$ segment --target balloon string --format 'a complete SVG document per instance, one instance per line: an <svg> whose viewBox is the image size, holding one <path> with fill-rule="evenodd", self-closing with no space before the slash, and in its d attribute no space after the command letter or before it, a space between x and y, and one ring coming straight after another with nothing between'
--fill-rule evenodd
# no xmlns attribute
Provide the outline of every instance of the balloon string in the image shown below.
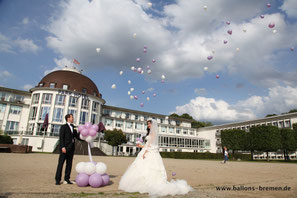
<svg viewBox="0 0 297 198"><path fill-rule="evenodd" d="M92 158L90 146L90 143L88 143L88 153L90 161L91 163L93 161Z"/></svg>

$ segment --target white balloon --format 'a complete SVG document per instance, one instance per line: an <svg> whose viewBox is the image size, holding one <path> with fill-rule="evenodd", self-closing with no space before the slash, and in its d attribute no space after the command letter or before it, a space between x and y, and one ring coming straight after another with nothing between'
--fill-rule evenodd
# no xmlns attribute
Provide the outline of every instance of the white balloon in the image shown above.
<svg viewBox="0 0 297 198"><path fill-rule="evenodd" d="M122 75L123 73L123 71L119 71L121 72L118 74Z"/></svg>
<svg viewBox="0 0 297 198"><path fill-rule="evenodd" d="M150 69L146 72L149 74L151 74L152 71Z"/></svg>
<svg viewBox="0 0 297 198"><path fill-rule="evenodd" d="M96 172L96 168L95 164L91 163L92 162L87 162L85 168L85 173L89 175L91 175L95 173Z"/></svg>
<svg viewBox="0 0 297 198"><path fill-rule="evenodd" d="M243 32L246 32L247 30L248 29L243 29Z"/></svg>
<svg viewBox="0 0 297 198"><path fill-rule="evenodd" d="M114 83L111 87L112 89L116 89L116 85Z"/></svg>
<svg viewBox="0 0 297 198"><path fill-rule="evenodd" d="M134 71L135 67L133 66L132 65L131 70Z"/></svg>
<svg viewBox="0 0 297 198"><path fill-rule="evenodd" d="M276 32L277 34L277 30L273 29L275 30L271 31L275 34Z"/></svg>
<svg viewBox="0 0 297 198"><path fill-rule="evenodd" d="M133 37L135 38L136 37L136 33L133 33Z"/></svg>
<svg viewBox="0 0 297 198"><path fill-rule="evenodd" d="M75 167L77 173L84 173L86 165L86 163L84 162L80 162L76 165L76 169Z"/></svg>
<svg viewBox="0 0 297 198"><path fill-rule="evenodd" d="M101 174L107 173L106 172L107 168L106 164L102 162L98 162L96 165L96 173Z"/></svg>
<svg viewBox="0 0 297 198"><path fill-rule="evenodd" d="M100 48L96 48L96 52L98 53L102 50Z"/></svg>
<svg viewBox="0 0 297 198"><path fill-rule="evenodd" d="M142 71L142 68L140 67L138 67L137 71L140 72Z"/></svg>
<svg viewBox="0 0 297 198"><path fill-rule="evenodd" d="M208 69L208 67L204 67L204 70L207 71Z"/></svg>
<svg viewBox="0 0 297 198"><path fill-rule="evenodd" d="M213 48L212 53L215 54L215 50Z"/></svg>
<svg viewBox="0 0 297 198"><path fill-rule="evenodd" d="M141 73L142 74L145 72L142 70Z"/></svg>
<svg viewBox="0 0 297 198"><path fill-rule="evenodd" d="M150 2L147 3L149 8L152 7L152 3Z"/></svg>
<svg viewBox="0 0 297 198"><path fill-rule="evenodd" d="M130 91L133 92L134 90L134 88L130 88Z"/></svg>
<svg viewBox="0 0 297 198"><path fill-rule="evenodd" d="M236 51L239 52L240 50L240 48L236 48Z"/></svg>
<svg viewBox="0 0 297 198"><path fill-rule="evenodd" d="M84 140L88 142L92 142L93 141L92 136L86 136L88 137Z"/></svg>
<svg viewBox="0 0 297 198"><path fill-rule="evenodd" d="M165 75L163 75L160 77L164 80L166 78Z"/></svg>
<svg viewBox="0 0 297 198"><path fill-rule="evenodd" d="M151 99L148 97L145 99L148 101Z"/></svg>
<svg viewBox="0 0 297 198"><path fill-rule="evenodd" d="M133 95L130 95L130 98L131 100L135 98L134 97Z"/></svg>
<svg viewBox="0 0 297 198"><path fill-rule="evenodd" d="M130 93L132 92L128 91L128 95L132 94Z"/></svg>
<svg viewBox="0 0 297 198"><path fill-rule="evenodd" d="M203 7L205 11L207 10L207 6L206 5Z"/></svg>
<svg viewBox="0 0 297 198"><path fill-rule="evenodd" d="M128 80L128 84L131 84L131 80Z"/></svg>

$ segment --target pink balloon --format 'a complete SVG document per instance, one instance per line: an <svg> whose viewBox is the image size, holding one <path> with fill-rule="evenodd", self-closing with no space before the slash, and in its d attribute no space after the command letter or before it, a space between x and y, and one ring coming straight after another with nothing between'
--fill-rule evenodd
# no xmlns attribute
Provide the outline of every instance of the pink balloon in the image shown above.
<svg viewBox="0 0 297 198"><path fill-rule="evenodd" d="M146 53L147 51L147 49L143 49L143 52Z"/></svg>
<svg viewBox="0 0 297 198"><path fill-rule="evenodd" d="M79 133L80 132L85 128L84 125L79 125L78 128Z"/></svg>
<svg viewBox="0 0 297 198"><path fill-rule="evenodd" d="M89 129L84 128L80 133L82 136L88 136L89 132Z"/></svg>
<svg viewBox="0 0 297 198"><path fill-rule="evenodd" d="M225 45L226 44L229 42L226 40L223 41Z"/></svg>
<svg viewBox="0 0 297 198"><path fill-rule="evenodd" d="M92 123L88 122L85 123L85 128L89 129L92 125Z"/></svg>
<svg viewBox="0 0 297 198"><path fill-rule="evenodd" d="M150 69L150 66L146 66L147 69Z"/></svg>
<svg viewBox="0 0 297 198"><path fill-rule="evenodd" d="M216 78L219 79L219 75L216 75Z"/></svg>
<svg viewBox="0 0 297 198"><path fill-rule="evenodd" d="M93 137L96 136L97 132L96 130L92 129L89 130L89 135Z"/></svg>
<svg viewBox="0 0 297 198"><path fill-rule="evenodd" d="M230 21L227 21L226 24L229 25L230 25Z"/></svg>
<svg viewBox="0 0 297 198"><path fill-rule="evenodd" d="M147 49L147 47L148 46L144 45L144 49Z"/></svg>
<svg viewBox="0 0 297 198"><path fill-rule="evenodd" d="M290 50L293 51L294 51L294 47L291 47Z"/></svg>
<svg viewBox="0 0 297 198"><path fill-rule="evenodd" d="M269 23L268 27L270 28L274 28L275 26L275 24L273 23Z"/></svg>
<svg viewBox="0 0 297 198"><path fill-rule="evenodd" d="M108 184L110 180L110 179L109 175L105 173L106 174L101 175L103 182L103 184L104 186Z"/></svg>
<svg viewBox="0 0 297 198"><path fill-rule="evenodd" d="M212 56L208 56L207 59L210 60L214 57Z"/></svg>
<svg viewBox="0 0 297 198"><path fill-rule="evenodd" d="M227 33L230 35L232 35L232 30L228 30Z"/></svg>
<svg viewBox="0 0 297 198"><path fill-rule="evenodd" d="M152 59L152 62L155 63L157 61L154 59Z"/></svg>
<svg viewBox="0 0 297 198"><path fill-rule="evenodd" d="M145 91L142 91L142 94L145 94Z"/></svg>
<svg viewBox="0 0 297 198"><path fill-rule="evenodd" d="M140 107L144 107L144 103L140 103Z"/></svg>
<svg viewBox="0 0 297 198"><path fill-rule="evenodd" d="M90 186L95 187L93 188L97 188L101 186L102 186L103 182L101 175L97 173L92 174L89 178L89 182Z"/></svg>
<svg viewBox="0 0 297 198"><path fill-rule="evenodd" d="M91 128L92 129L93 129L97 132L99 128L98 125L94 124L93 124Z"/></svg>
<svg viewBox="0 0 297 198"><path fill-rule="evenodd" d="M138 98L138 96L135 95L134 98L136 101Z"/></svg>
<svg viewBox="0 0 297 198"><path fill-rule="evenodd" d="M153 95L155 98L157 94L155 93Z"/></svg>
<svg viewBox="0 0 297 198"><path fill-rule="evenodd" d="M269 4L268 2L267 7L270 8L271 6L270 2Z"/></svg>
<svg viewBox="0 0 297 198"><path fill-rule="evenodd" d="M162 78L161 83L165 83L165 80L163 79Z"/></svg>
<svg viewBox="0 0 297 198"><path fill-rule="evenodd" d="M259 18L262 18L263 20L264 16L263 14L259 16L261 17Z"/></svg>
<svg viewBox="0 0 297 198"><path fill-rule="evenodd" d="M172 172L172 176L175 176L177 174L174 172Z"/></svg>
<svg viewBox="0 0 297 198"><path fill-rule="evenodd" d="M137 58L136 61L139 62L140 62L140 58Z"/></svg>
<svg viewBox="0 0 297 198"><path fill-rule="evenodd" d="M84 187L88 185L89 183L89 176L87 174L83 173L79 173L76 177L75 181L77 185L77 186L82 187Z"/></svg>

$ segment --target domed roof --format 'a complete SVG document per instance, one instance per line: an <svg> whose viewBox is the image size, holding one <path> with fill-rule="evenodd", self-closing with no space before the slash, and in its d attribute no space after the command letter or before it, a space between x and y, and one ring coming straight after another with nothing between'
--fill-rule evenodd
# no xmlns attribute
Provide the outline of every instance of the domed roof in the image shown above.
<svg viewBox="0 0 297 198"><path fill-rule="evenodd" d="M102 96L99 92L97 87L93 81L89 78L88 77L83 75L78 71L74 69L66 68L65 69L52 72L43 77L39 83L36 87L46 87L51 88L66 89L68 90L80 92L92 95L102 98Z"/></svg>

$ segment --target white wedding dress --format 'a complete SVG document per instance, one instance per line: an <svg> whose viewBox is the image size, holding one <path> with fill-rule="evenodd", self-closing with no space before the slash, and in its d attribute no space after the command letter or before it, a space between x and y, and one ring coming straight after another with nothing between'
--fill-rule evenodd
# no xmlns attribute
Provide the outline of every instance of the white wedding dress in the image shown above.
<svg viewBox="0 0 297 198"><path fill-rule="evenodd" d="M153 120L149 135L146 138L147 141L143 149L139 153L134 161L128 168L122 177L119 184L119 189L128 192L133 192L148 193L152 196L161 196L183 194L187 194L188 192L193 190L187 183L185 180L171 180L169 183L167 180L167 176L163 161L159 153L157 127L156 121ZM145 159L143 159L143 155L147 149L148 152L145 155Z"/></svg>

